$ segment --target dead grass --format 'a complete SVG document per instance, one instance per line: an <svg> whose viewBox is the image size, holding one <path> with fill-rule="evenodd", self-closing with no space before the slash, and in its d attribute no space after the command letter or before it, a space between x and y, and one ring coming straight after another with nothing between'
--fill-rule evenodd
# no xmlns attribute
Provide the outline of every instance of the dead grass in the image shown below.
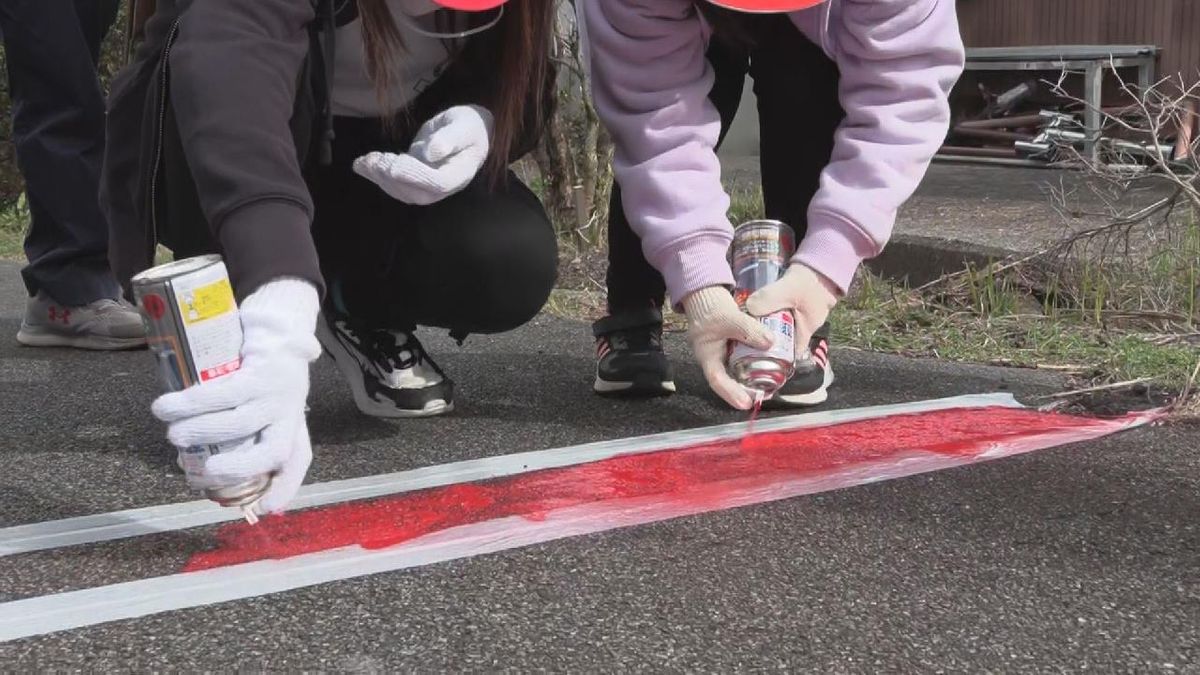
<svg viewBox="0 0 1200 675"><path fill-rule="evenodd" d="M1003 366L1049 370L1070 375L1083 387L1133 382L1165 392L1180 392L1183 400L1197 393L1187 388L1200 361L1200 344L1190 334L1149 332L1093 323L1087 313L1043 311L1043 305L1016 286L995 279L986 286L977 283L958 295L906 289L871 275L863 275L849 297L838 307L833 325L835 344L918 357L930 357Z"/></svg>

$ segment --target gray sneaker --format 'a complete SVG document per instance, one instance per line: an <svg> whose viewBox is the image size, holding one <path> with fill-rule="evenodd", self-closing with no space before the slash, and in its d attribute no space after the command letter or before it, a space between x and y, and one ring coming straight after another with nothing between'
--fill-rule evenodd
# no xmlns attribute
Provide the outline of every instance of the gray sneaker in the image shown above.
<svg viewBox="0 0 1200 675"><path fill-rule="evenodd" d="M23 345L37 347L66 347L97 350L118 350L140 348L146 346L146 331L139 312L133 307L122 301L104 299L79 307L64 307L40 291L37 296L30 298L17 339Z"/></svg>

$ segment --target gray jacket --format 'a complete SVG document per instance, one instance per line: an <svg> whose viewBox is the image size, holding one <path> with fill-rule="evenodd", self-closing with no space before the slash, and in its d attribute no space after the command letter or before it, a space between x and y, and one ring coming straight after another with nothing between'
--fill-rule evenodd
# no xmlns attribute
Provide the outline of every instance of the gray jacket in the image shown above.
<svg viewBox="0 0 1200 675"><path fill-rule="evenodd" d="M108 104L108 146L103 169L101 197L110 225L110 257L116 275L126 287L131 276L151 265L156 244L162 242L183 256L215 248L224 254L239 296L244 297L264 282L282 276L302 278L323 287L310 229L313 205L301 171L312 144L314 123L320 116L311 81L313 60L310 52L319 32L313 0L159 0L157 11L145 26L145 39L113 83ZM189 214L205 222L199 227L187 222Z"/></svg>

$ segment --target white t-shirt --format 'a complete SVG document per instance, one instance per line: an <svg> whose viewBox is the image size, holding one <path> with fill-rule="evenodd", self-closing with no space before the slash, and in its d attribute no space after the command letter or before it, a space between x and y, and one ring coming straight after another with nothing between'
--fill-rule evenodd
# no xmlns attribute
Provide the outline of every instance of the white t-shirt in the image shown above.
<svg viewBox="0 0 1200 675"><path fill-rule="evenodd" d="M426 30L432 31L431 16L439 7L430 0L386 0L387 7L392 14L404 47L394 52L391 70L392 77L386 102L380 100L376 87L367 70L362 32L362 19L358 18L337 29L332 90L332 107L334 115L353 117L378 117L392 114L403 109L440 76L448 64L450 55L447 42L413 31L411 24L418 23Z"/></svg>

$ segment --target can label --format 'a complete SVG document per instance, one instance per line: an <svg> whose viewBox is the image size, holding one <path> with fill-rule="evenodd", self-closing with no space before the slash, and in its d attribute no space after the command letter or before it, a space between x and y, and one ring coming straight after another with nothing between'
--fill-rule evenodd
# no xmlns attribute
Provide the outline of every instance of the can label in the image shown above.
<svg viewBox="0 0 1200 675"><path fill-rule="evenodd" d="M753 293L778 280L786 270L794 249L794 236L790 228L781 222L764 220L747 222L735 229L729 258L735 281L735 299L744 310L746 299ZM765 350L735 341L729 344L728 363L733 374L744 385L761 389L769 396L792 374L795 360L795 317L789 309L757 318L770 332L774 338L773 346Z"/></svg>
<svg viewBox="0 0 1200 675"><path fill-rule="evenodd" d="M772 221L756 221L739 226L735 232L730 254L730 261L735 281L735 286L739 291L754 292L779 279L786 270L794 249L794 240L792 232L786 225Z"/></svg>
<svg viewBox="0 0 1200 675"><path fill-rule="evenodd" d="M190 348L196 379L202 383L235 372L240 368L240 352L243 339L240 321L232 288L222 265L212 265L175 280L173 287L186 340Z"/></svg>
<svg viewBox="0 0 1200 675"><path fill-rule="evenodd" d="M758 318L759 322L771 332L775 339L773 346L766 350L760 350L740 342L735 341L730 344L729 362L736 362L746 359L756 359L767 358L790 364L795 361L795 318L791 311L785 310Z"/></svg>

